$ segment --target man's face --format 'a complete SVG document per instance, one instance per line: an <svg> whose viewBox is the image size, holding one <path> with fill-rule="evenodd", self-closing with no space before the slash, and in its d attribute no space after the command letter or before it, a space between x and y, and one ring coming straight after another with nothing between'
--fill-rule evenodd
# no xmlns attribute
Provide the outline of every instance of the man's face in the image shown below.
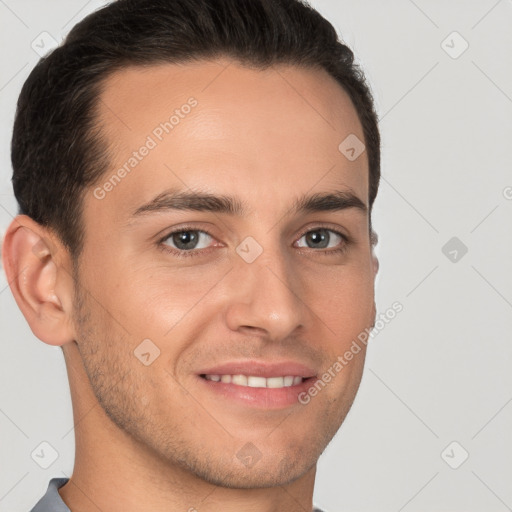
<svg viewBox="0 0 512 512"><path fill-rule="evenodd" d="M363 369L365 347L305 405L296 398L324 374L374 320L374 271L366 210L358 207L320 208L295 210L298 198L327 194L352 194L368 207L368 164L365 152L352 162L337 148L350 133L364 140L355 109L342 89L325 72L284 67L259 71L220 61L126 69L108 78L100 102L101 127L111 147L112 164L108 173L87 193L84 200L85 246L80 261L76 308L76 340L96 398L112 420L151 452L212 482L226 486L260 487L287 483L310 471L346 416L355 396ZM175 192L231 197L243 211L214 208L220 201L194 202L186 208L172 209L161 194ZM159 195L161 199L143 208Z"/></svg>

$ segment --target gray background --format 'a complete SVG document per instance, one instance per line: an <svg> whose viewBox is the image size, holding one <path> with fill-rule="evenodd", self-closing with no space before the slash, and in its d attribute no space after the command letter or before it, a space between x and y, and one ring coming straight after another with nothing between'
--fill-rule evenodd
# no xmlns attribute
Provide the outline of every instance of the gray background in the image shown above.
<svg viewBox="0 0 512 512"><path fill-rule="evenodd" d="M512 511L512 229L512 179L510 150L512 134L512 4L510 0L455 1L397 0L315 0L311 3L334 24L343 39L352 47L367 74L376 98L383 141L382 182L374 212L374 224L380 238L377 252L381 263L376 292L379 312L384 312L397 300L405 309L372 339L360 391L346 421L320 460L314 501L327 511ZM50 477L72 474L74 446L70 397L61 349L48 346L35 338L16 305L2 272L0 279L0 321L2 328L0 368L0 511L27 511L46 490ZM17 210L10 183L9 147L16 97L38 57L31 45L45 31L59 42L76 22L105 2L78 0L56 1L0 0L1 75L0 80L0 227L2 234ZM45 440L58 451L58 458L47 470L40 467L30 455Z"/></svg>

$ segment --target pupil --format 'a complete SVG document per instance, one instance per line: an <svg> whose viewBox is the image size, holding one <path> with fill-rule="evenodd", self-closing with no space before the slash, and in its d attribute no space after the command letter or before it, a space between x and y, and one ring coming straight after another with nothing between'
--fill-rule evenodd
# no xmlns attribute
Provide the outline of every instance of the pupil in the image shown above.
<svg viewBox="0 0 512 512"><path fill-rule="evenodd" d="M329 236L326 230L318 230L311 232L308 236L308 241L311 241L315 247L319 247L323 248L327 247L329 240Z"/></svg>
<svg viewBox="0 0 512 512"><path fill-rule="evenodd" d="M197 236L194 232L188 231L178 233L174 235L174 242L176 247L184 249L191 248L190 245L195 245L194 242L197 242Z"/></svg>

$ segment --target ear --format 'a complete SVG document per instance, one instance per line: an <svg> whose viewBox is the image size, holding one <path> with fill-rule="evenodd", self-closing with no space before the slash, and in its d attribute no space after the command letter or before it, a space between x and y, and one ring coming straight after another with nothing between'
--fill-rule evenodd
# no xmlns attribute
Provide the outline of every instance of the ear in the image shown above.
<svg viewBox="0 0 512 512"><path fill-rule="evenodd" d="M375 281L379 268L379 261L375 253L375 247L378 242L378 236L376 232L372 230L370 238L371 246L371 264L373 272L374 280ZM376 317L377 313L375 299L372 308L372 316L373 318L372 329L375 325Z"/></svg>
<svg viewBox="0 0 512 512"><path fill-rule="evenodd" d="M372 249L372 263L374 278L375 279L377 275L379 268L379 261L376 255Z"/></svg>
<svg viewBox="0 0 512 512"><path fill-rule="evenodd" d="M9 285L19 308L23 314L35 336L49 345L60 346L73 341L75 335L72 320L73 292L73 283L68 252L51 232L26 215L18 215L9 225L2 244L2 259Z"/></svg>
<svg viewBox="0 0 512 512"><path fill-rule="evenodd" d="M371 251L372 265L374 277L375 278L378 272L379 268L379 261L375 253L375 246L377 245L378 241L378 235L372 228L370 238Z"/></svg>

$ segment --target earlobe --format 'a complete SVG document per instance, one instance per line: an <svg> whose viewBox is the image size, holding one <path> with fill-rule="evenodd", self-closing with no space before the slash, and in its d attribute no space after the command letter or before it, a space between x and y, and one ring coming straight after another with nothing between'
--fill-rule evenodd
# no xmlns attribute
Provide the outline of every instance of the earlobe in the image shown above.
<svg viewBox="0 0 512 512"><path fill-rule="evenodd" d="M35 336L50 345L62 345L73 340L73 331L70 319L72 290L72 281L66 269L62 268L57 258L57 252L63 250L44 227L25 215L20 215L13 220L7 230L2 247L2 258L8 282L14 297Z"/></svg>

